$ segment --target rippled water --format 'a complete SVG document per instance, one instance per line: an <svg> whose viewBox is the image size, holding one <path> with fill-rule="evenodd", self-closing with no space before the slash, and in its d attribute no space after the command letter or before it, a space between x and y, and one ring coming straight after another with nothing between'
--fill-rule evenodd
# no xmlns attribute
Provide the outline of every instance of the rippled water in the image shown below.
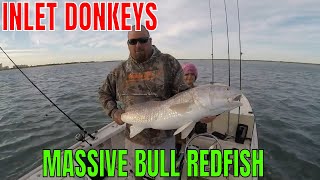
<svg viewBox="0 0 320 180"><path fill-rule="evenodd" d="M266 179L319 179L320 175L320 94L320 65L316 65L270 62L243 62L242 70L242 87L245 94L251 102L257 121L259 140L259 147L265 150ZM18 70L0 71L0 179L16 179L41 164L42 149L67 148L76 142L74 136L80 130L52 105L45 98ZM98 101L98 89L108 72L116 66L119 62L103 62L101 63L75 64L32 68L23 70L32 81L54 102L67 114L74 120L91 132L95 131L112 121L105 116ZM193 62L199 67L199 84L211 81L211 61L193 61ZM228 84L228 63L224 61L216 61L215 66L214 80ZM231 85L239 87L239 62L231 62Z"/></svg>

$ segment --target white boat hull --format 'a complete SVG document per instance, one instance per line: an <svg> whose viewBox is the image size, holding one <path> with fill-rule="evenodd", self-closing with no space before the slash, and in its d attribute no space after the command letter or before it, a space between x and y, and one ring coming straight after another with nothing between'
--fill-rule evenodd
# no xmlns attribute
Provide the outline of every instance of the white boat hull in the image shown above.
<svg viewBox="0 0 320 180"><path fill-rule="evenodd" d="M229 138L226 140L219 140L223 150L224 149L229 149L236 148L240 150L245 149L251 150L254 149L258 149L258 139L256 125L254 115L252 112L252 109L248 100L245 96L242 96L241 101L243 104L240 109L239 123L244 124L248 126L247 138L243 144L236 143L234 140L238 123L239 107L231 111L229 121L228 118L228 113L225 113L216 118L213 122L208 124L208 128L207 129L210 134L215 131L223 134L227 134ZM93 146L91 147L85 142L79 142L68 148L74 151L80 149L88 150L93 149L99 150L100 149L124 149L124 142L125 138L124 135L125 125L120 126L113 122L98 130L99 131L93 135L97 138L93 141L89 136L85 139ZM54 179L60 180L73 179L90 179L88 176L83 178L62 177L46 178L42 177L42 166L40 166L20 178L20 180ZM202 148L208 148L212 143L209 137L199 137L193 141L193 145L194 144ZM257 177L251 177L244 178L240 176L238 177L233 177L231 174L228 178L229 180L234 179L248 179L257 180ZM185 168L181 174L181 179L187 179L186 174ZM226 177L211 177L205 179L226 179ZM104 178L107 179L112 179L110 178Z"/></svg>

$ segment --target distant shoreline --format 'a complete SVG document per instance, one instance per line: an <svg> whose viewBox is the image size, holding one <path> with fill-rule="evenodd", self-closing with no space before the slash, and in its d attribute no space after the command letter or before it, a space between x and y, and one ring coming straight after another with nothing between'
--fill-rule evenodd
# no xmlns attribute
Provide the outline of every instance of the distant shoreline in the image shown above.
<svg viewBox="0 0 320 180"><path fill-rule="evenodd" d="M39 67L56 66L61 65L78 64L98 63L109 62L115 62L124 61L122 60L108 60L106 61L92 61L74 62L60 63L56 63L40 65L33 65L26 67L18 67L21 69ZM315 65L320 65L320 64L312 63L295 62L281 61L263 60L243 60L241 61L249 62L265 62L282 63L289 63L298 64ZM200 60L211 61L212 59L178 59L176 60L183 61L198 61ZM0 69L0 71L10 70L14 69L18 69L15 67L7 69ZM213 59L215 61L226 61L229 59ZM230 61L240 61L239 59L230 59Z"/></svg>
<svg viewBox="0 0 320 180"><path fill-rule="evenodd" d="M38 65L30 66L30 67L47 66L61 65L70 64L87 63L94 63L109 62L113 62L124 61L122 60L108 60L104 61L90 61L76 62L62 63L48 64L42 65ZM319 64L313 63L294 62L282 61L263 60L243 60L241 61L256 62L273 62L288 63L305 64L316 65L320 65L320 62ZM204 60L211 61L212 59L177 59L177 60L187 61L194 60L196 61L200 60ZM214 61L226 61L229 59L213 59ZM239 59L230 59L232 61L239 61Z"/></svg>
<svg viewBox="0 0 320 180"><path fill-rule="evenodd" d="M320 65L320 63L318 64L314 63L310 63L296 62L282 61L276 60L278 61L266 60L243 60L241 61L253 62L274 62L287 63L302 64L318 65ZM226 61L229 59L213 59L215 61ZM186 61L189 60L187 61L193 60L197 60L195 59L177 59L180 60ZM230 59L230 61L240 61L239 59ZM211 61L212 59L196 59L199 60L207 60Z"/></svg>

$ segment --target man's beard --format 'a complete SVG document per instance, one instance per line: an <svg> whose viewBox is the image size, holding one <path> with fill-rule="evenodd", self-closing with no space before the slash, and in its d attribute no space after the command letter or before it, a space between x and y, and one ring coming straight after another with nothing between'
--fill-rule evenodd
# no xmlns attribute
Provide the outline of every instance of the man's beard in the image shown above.
<svg viewBox="0 0 320 180"><path fill-rule="evenodd" d="M136 61L141 62L145 61L146 60L145 51L138 51L140 52L136 52Z"/></svg>

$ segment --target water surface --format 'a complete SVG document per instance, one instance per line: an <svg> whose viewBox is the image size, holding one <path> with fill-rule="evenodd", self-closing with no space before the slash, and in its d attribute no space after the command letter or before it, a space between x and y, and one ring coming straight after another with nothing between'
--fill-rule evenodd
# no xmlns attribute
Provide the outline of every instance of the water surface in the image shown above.
<svg viewBox="0 0 320 180"><path fill-rule="evenodd" d="M271 62L258 62L244 61L242 65L242 89L251 103L256 117L259 139L259 147L265 150L265 179L284 180L299 179L320 179L320 122L319 118L320 110L320 65ZM33 169L41 164L42 149L66 148L77 142L74 137L80 130L61 113L17 70L0 71L0 179L16 179ZM73 64L22 69L39 88L68 115L90 132L97 130L112 121L105 115L98 101L98 90L106 76L119 62L102 62L96 63ZM198 85L211 81L211 61L201 60L193 60L199 69ZM224 61L215 61L214 72L214 78L215 82L229 83L228 72L228 63ZM231 85L239 88L239 62L231 62Z"/></svg>

